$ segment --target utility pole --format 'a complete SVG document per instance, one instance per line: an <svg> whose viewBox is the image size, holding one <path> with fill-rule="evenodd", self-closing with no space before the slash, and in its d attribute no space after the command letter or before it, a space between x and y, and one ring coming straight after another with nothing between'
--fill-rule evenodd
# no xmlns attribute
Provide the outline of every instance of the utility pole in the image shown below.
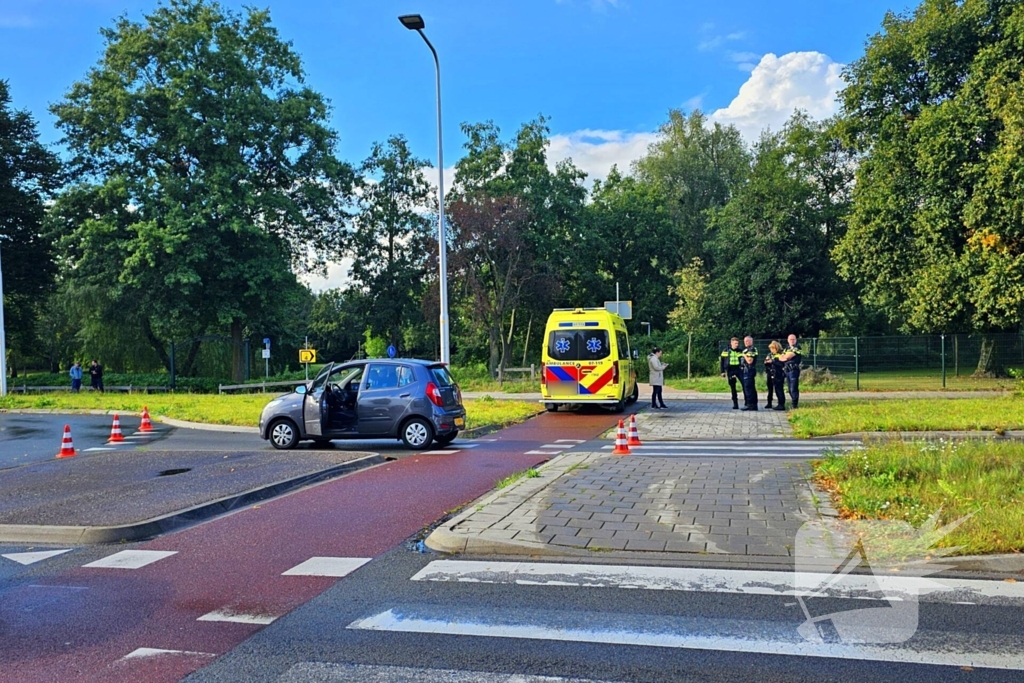
<svg viewBox="0 0 1024 683"><path fill-rule="evenodd" d="M7 396L7 369L6 346L4 320L3 293L2 266L2 254L0 254L0 396Z"/></svg>

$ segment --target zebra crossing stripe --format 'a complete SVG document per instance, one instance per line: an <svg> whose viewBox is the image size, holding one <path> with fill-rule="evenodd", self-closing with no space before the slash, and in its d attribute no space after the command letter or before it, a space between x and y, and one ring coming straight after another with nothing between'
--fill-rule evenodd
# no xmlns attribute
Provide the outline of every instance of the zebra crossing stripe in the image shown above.
<svg viewBox="0 0 1024 683"><path fill-rule="evenodd" d="M655 647L918 664L1024 670L1024 658L1019 657L1024 640L1020 635L976 634L965 640L962 633L919 630L911 640L898 644L835 643L805 640L797 633L799 622L740 619L666 617L661 615L582 612L567 612L563 610L495 610L436 607L403 606L390 609L350 623L348 629L404 633L411 633Z"/></svg>
<svg viewBox="0 0 1024 683"><path fill-rule="evenodd" d="M431 562L410 579L414 581L508 584L535 586L555 585L594 588L614 588L786 596L818 596L804 587L824 585L832 574L786 571L585 564L441 560ZM1024 584L1001 581L949 578L927 578L897 575L848 574L839 584L819 594L824 597L884 600L916 597L924 601L963 604L1024 605Z"/></svg>

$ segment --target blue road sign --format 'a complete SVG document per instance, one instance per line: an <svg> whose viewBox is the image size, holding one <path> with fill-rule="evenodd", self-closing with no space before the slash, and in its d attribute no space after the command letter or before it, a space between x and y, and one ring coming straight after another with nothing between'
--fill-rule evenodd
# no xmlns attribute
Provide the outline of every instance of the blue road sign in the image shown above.
<svg viewBox="0 0 1024 683"><path fill-rule="evenodd" d="M271 342L270 338L264 338L263 341L264 344L269 347Z"/></svg>
<svg viewBox="0 0 1024 683"><path fill-rule="evenodd" d="M393 345L389 345L387 349L387 353L389 358L394 358L397 354L397 350L395 346Z"/></svg>

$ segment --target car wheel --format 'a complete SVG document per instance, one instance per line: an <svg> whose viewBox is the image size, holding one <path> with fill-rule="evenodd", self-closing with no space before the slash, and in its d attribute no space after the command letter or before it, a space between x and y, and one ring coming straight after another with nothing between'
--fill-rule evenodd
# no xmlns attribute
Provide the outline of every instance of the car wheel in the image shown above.
<svg viewBox="0 0 1024 683"><path fill-rule="evenodd" d="M299 436L296 426L289 420L283 418L272 423L269 428L270 441L274 448L284 450L293 449L297 444L299 440Z"/></svg>
<svg viewBox="0 0 1024 683"><path fill-rule="evenodd" d="M633 404L638 400L639 396L639 392L638 385L634 381L634 388L632 393L627 400L627 404Z"/></svg>
<svg viewBox="0 0 1024 683"><path fill-rule="evenodd" d="M623 399L620 400L612 406L612 412L618 414L623 413L627 402Z"/></svg>
<svg viewBox="0 0 1024 683"><path fill-rule="evenodd" d="M557 412L558 408L559 408L559 404L555 403L548 403L544 405L546 406L545 407L548 412Z"/></svg>
<svg viewBox="0 0 1024 683"><path fill-rule="evenodd" d="M452 443L457 436L458 432L456 431L440 436L436 436L435 441L441 446L446 446Z"/></svg>
<svg viewBox="0 0 1024 683"><path fill-rule="evenodd" d="M429 447L434 438L432 425L422 418L414 418L403 424L400 435L402 440L406 447L413 450L422 450Z"/></svg>

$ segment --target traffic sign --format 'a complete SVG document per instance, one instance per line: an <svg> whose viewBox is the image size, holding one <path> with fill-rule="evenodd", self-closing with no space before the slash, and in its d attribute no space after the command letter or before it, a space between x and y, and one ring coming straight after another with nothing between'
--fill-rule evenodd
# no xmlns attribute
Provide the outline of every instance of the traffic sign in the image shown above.
<svg viewBox="0 0 1024 683"><path fill-rule="evenodd" d="M397 350L395 346L393 345L389 345L387 349L387 354L389 358L395 358L397 354Z"/></svg>
<svg viewBox="0 0 1024 683"><path fill-rule="evenodd" d="M262 349L262 358L264 359L268 359L271 357L271 353L269 348L264 348L266 349Z"/></svg>
<svg viewBox="0 0 1024 683"><path fill-rule="evenodd" d="M263 342L269 349L271 343L271 339L269 338L265 338L264 337Z"/></svg>
<svg viewBox="0 0 1024 683"><path fill-rule="evenodd" d="M618 315L625 320L628 320L632 318L632 300L624 300L622 301L605 301L605 309L609 312Z"/></svg>
<svg viewBox="0 0 1024 683"><path fill-rule="evenodd" d="M299 349L299 363L316 363L316 349Z"/></svg>

